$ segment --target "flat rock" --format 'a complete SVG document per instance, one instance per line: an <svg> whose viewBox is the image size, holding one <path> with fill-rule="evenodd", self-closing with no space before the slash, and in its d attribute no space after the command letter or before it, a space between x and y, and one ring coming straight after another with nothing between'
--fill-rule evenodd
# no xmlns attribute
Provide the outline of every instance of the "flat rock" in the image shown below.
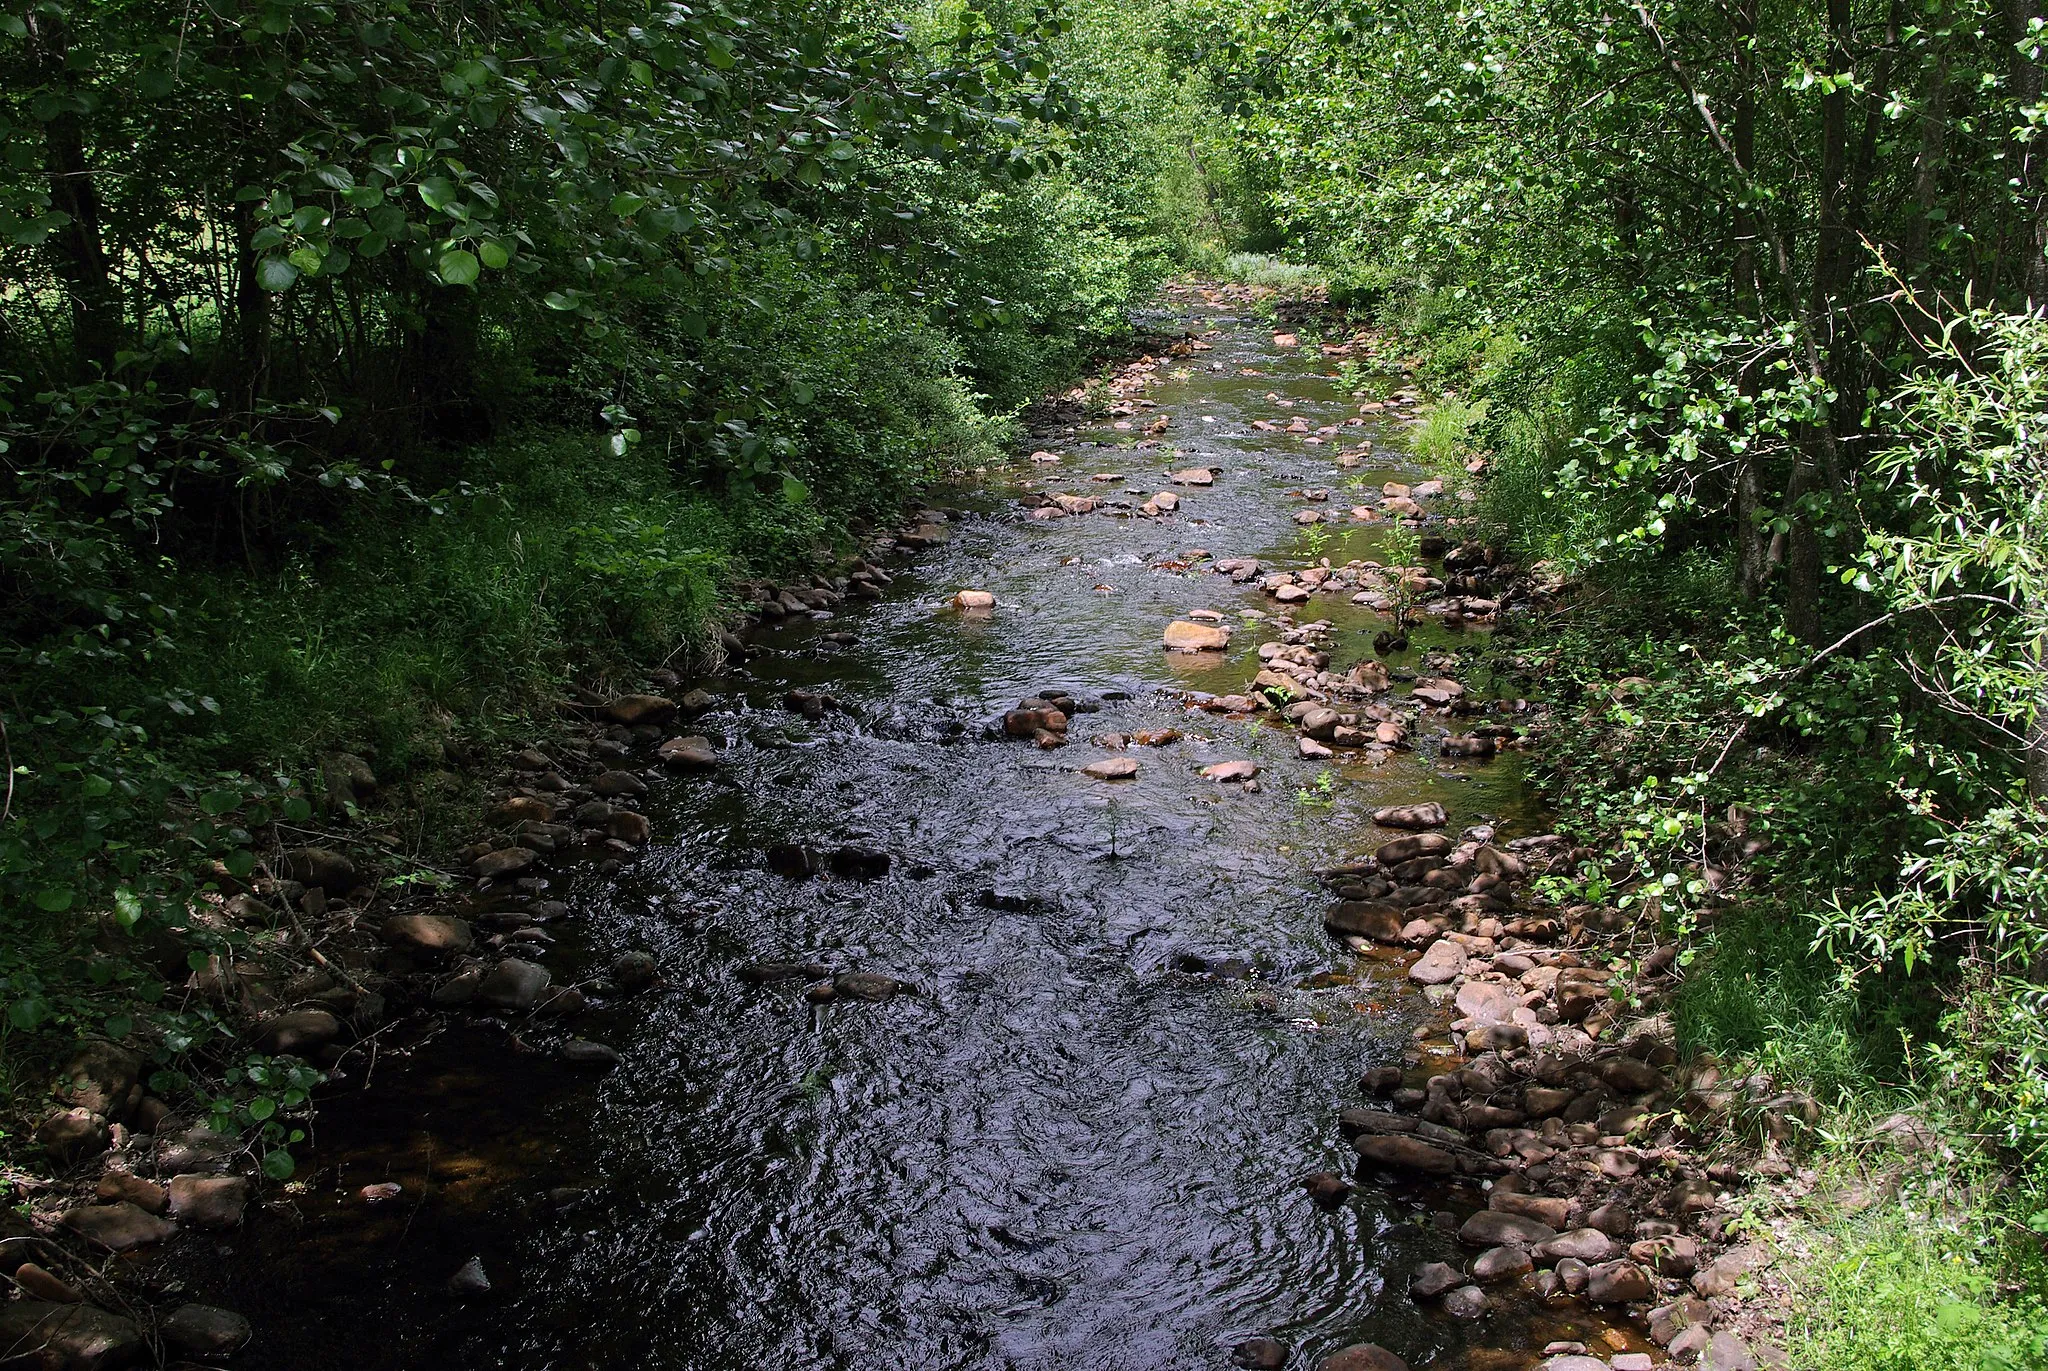
<svg viewBox="0 0 2048 1371"><path fill-rule="evenodd" d="M246 1318L232 1311L201 1304L187 1304L172 1312L161 1325L162 1336L169 1346L188 1355L206 1358L227 1356L245 1346L252 1336L251 1326Z"/></svg>
<svg viewBox="0 0 2048 1371"><path fill-rule="evenodd" d="M76 1288L34 1263L22 1263L13 1273L13 1280L28 1299L58 1304L78 1304L84 1301L84 1294Z"/></svg>
<svg viewBox="0 0 2048 1371"><path fill-rule="evenodd" d="M90 1305L24 1300L0 1305L0 1356L26 1348L40 1349L42 1356L25 1358L27 1364L56 1371L110 1371L146 1360L149 1350L136 1323ZM10 1356L7 1366L21 1364Z"/></svg>
<svg viewBox="0 0 2048 1371"><path fill-rule="evenodd" d="M1469 959L1464 947L1448 939L1440 939L1429 947L1423 956L1407 973L1409 979L1424 986L1447 984L1463 974Z"/></svg>
<svg viewBox="0 0 2048 1371"><path fill-rule="evenodd" d="M603 715L612 722L629 727L646 724L657 725L674 718L677 713L677 704L662 696L649 694L629 694L620 697L604 707Z"/></svg>
<svg viewBox="0 0 2048 1371"><path fill-rule="evenodd" d="M1214 484L1214 472L1211 468L1195 467L1172 472L1169 478L1175 484L1194 486L1209 486Z"/></svg>
<svg viewBox="0 0 2048 1371"><path fill-rule="evenodd" d="M1326 1357L1317 1364L1317 1371L1409 1371L1408 1363L1377 1344L1361 1343L1344 1348Z"/></svg>
<svg viewBox="0 0 2048 1371"><path fill-rule="evenodd" d="M169 1211L178 1222L202 1229L221 1230L237 1227L242 1223L249 1196L249 1183L244 1177L195 1174L173 1176L167 1187Z"/></svg>
<svg viewBox="0 0 2048 1371"><path fill-rule="evenodd" d="M386 942L417 952L439 956L465 952L473 946L473 932L467 919L449 915L412 914L391 916L385 920L381 931Z"/></svg>
<svg viewBox="0 0 2048 1371"><path fill-rule="evenodd" d="M720 766L720 756L709 739L699 735L687 735L667 739L657 750L657 758L672 770L709 770Z"/></svg>
<svg viewBox="0 0 2048 1371"><path fill-rule="evenodd" d="M524 872L538 860L539 854L528 848L515 846L500 849L484 854L471 864L471 875L480 880L507 878Z"/></svg>
<svg viewBox="0 0 2048 1371"><path fill-rule="evenodd" d="M1097 779L1110 780L1131 779L1139 773L1139 764L1134 758L1118 757L1099 760L1088 764L1082 768L1083 774Z"/></svg>
<svg viewBox="0 0 2048 1371"><path fill-rule="evenodd" d="M1217 783L1232 783L1248 781L1256 777L1260 769L1257 763L1248 759L1239 759L1214 764L1202 769L1200 773L1204 778Z"/></svg>
<svg viewBox="0 0 2048 1371"><path fill-rule="evenodd" d="M560 1059L572 1065L601 1068L608 1068L617 1064L620 1058L617 1050L605 1044L582 1039L572 1039L560 1049Z"/></svg>
<svg viewBox="0 0 2048 1371"><path fill-rule="evenodd" d="M1443 806L1435 801L1415 804L1384 807L1374 811L1373 818L1375 823L1384 827L1419 829L1437 828L1447 824L1447 815Z"/></svg>
<svg viewBox="0 0 2048 1371"><path fill-rule="evenodd" d="M1511 1022L1515 1011L1521 1007L1519 990L1499 982L1469 981L1459 989L1456 999L1457 1008L1463 1015L1485 1025L1505 1024Z"/></svg>
<svg viewBox="0 0 2048 1371"><path fill-rule="evenodd" d="M1471 1246L1484 1247L1511 1245L1530 1247L1555 1239L1556 1230L1534 1219L1495 1210L1483 1210L1475 1213L1465 1220L1458 1233L1459 1241Z"/></svg>
<svg viewBox="0 0 2048 1371"><path fill-rule="evenodd" d="M1180 652L1219 651L1228 648L1231 634L1228 626L1177 620L1168 624L1163 633L1162 642L1165 650Z"/></svg>
<svg viewBox="0 0 2048 1371"><path fill-rule="evenodd" d="M1435 1175L1448 1175L1457 1171L1457 1158L1449 1151L1416 1137L1397 1134L1382 1135L1362 1134L1352 1140L1353 1149L1366 1161L1389 1169L1411 1171Z"/></svg>
<svg viewBox="0 0 2048 1371"><path fill-rule="evenodd" d="M176 1224L151 1214L132 1203L123 1201L111 1204L95 1205L73 1209L65 1213L59 1221L62 1226L94 1245L115 1252L123 1252L165 1241L178 1231Z"/></svg>
<svg viewBox="0 0 2048 1371"><path fill-rule="evenodd" d="M1609 1364L1597 1357L1580 1354L1565 1354L1547 1358L1537 1365L1536 1371L1609 1371Z"/></svg>
<svg viewBox="0 0 2048 1371"><path fill-rule="evenodd" d="M1538 1257L1550 1262L1572 1258L1594 1265L1613 1260L1619 1255L1619 1246L1612 1237L1598 1229L1587 1227L1568 1231L1540 1244L1535 1251Z"/></svg>
<svg viewBox="0 0 2048 1371"><path fill-rule="evenodd" d="M1532 1195L1497 1189L1489 1195L1489 1208L1533 1219L1561 1231L1570 1213L1572 1201L1568 1198Z"/></svg>

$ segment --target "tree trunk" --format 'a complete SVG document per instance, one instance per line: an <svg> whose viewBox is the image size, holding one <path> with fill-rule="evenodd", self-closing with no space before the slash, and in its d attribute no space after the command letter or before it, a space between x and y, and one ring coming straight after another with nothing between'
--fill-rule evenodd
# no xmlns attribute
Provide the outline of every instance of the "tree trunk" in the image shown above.
<svg viewBox="0 0 2048 1371"><path fill-rule="evenodd" d="M80 373L111 371L122 337L121 301L110 272L101 234L101 202L85 152L84 131L78 114L66 109L44 124L46 174L54 209L66 215L68 222L47 239L52 268L68 295L73 359ZM40 84L55 94L69 87L64 71L67 37L60 21L31 9L27 20Z"/></svg>
<svg viewBox="0 0 2048 1371"><path fill-rule="evenodd" d="M2048 305L2048 203L2044 203L2039 162L2041 154L2037 141L2014 139L2008 145L2015 162L2014 180L2020 218L2017 235L2021 260L2016 271L2016 284L2031 310ZM2040 16L2040 0L2006 0L2006 15L2012 51L2007 90L2016 110L2040 103L2043 86L2042 67L2033 40L2032 22Z"/></svg>

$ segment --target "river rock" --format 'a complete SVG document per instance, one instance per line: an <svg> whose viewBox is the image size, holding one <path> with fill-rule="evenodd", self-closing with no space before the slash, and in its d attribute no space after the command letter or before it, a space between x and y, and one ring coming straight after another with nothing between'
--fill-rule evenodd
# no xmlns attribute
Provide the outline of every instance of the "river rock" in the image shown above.
<svg viewBox="0 0 2048 1371"><path fill-rule="evenodd" d="M136 1323L90 1305L24 1300L0 1305L0 1352L8 1366L25 1365L57 1371L113 1371L148 1359L149 1350ZM16 1356L23 1348L35 1350Z"/></svg>
<svg viewBox="0 0 2048 1371"><path fill-rule="evenodd" d="M471 1002L487 1012L520 1013L532 1008L552 979L547 968L517 958L504 958L478 983Z"/></svg>
<svg viewBox="0 0 2048 1371"><path fill-rule="evenodd" d="M165 1342L174 1349L191 1356L206 1358L225 1357L237 1351L251 1341L252 1331L248 1320L236 1312L201 1304L188 1304L180 1307L165 1319L160 1330Z"/></svg>
<svg viewBox="0 0 2048 1371"><path fill-rule="evenodd" d="M1661 1074L1646 1063L1629 1055L1611 1057L1600 1065L1599 1074L1603 1082L1620 1094L1636 1095L1643 1094L1662 1088L1665 1082Z"/></svg>
<svg viewBox="0 0 2048 1371"><path fill-rule="evenodd" d="M1440 803L1428 802L1415 804L1384 807L1374 811L1373 822L1384 827L1423 829L1442 827L1447 821L1446 811Z"/></svg>
<svg viewBox="0 0 2048 1371"><path fill-rule="evenodd" d="M880 1002L911 989L908 983L889 976L868 972L851 971L839 973L833 977L831 984L836 996L871 1002Z"/></svg>
<svg viewBox="0 0 2048 1371"><path fill-rule="evenodd" d="M1593 1266L1589 1269L1586 1298L1595 1303L1628 1303L1648 1300L1653 1295L1653 1287L1648 1275L1642 1268L1627 1260L1616 1260Z"/></svg>
<svg viewBox="0 0 2048 1371"><path fill-rule="evenodd" d="M167 1240L179 1230L175 1224L151 1214L131 1203L119 1203L87 1206L70 1210L61 1217L59 1224L90 1243L110 1251L124 1252Z"/></svg>
<svg viewBox="0 0 2048 1371"><path fill-rule="evenodd" d="M1177 652L1221 651L1228 648L1230 640L1230 629L1224 625L1177 620L1168 624L1163 633L1162 643L1166 650Z"/></svg>
<svg viewBox="0 0 2048 1371"><path fill-rule="evenodd" d="M1211 468L1195 467L1172 472L1169 478L1175 484L1203 487L1214 485L1214 472Z"/></svg>
<svg viewBox="0 0 2048 1371"><path fill-rule="evenodd" d="M1458 978L1464 971L1469 959L1464 947L1446 938L1433 943L1418 962L1408 970L1408 978L1424 986L1446 984Z"/></svg>
<svg viewBox="0 0 2048 1371"><path fill-rule="evenodd" d="M1460 987L1456 999L1456 1006L1461 1013L1481 1025L1507 1024L1511 1021L1515 1012L1521 1007L1518 989L1496 982L1473 980Z"/></svg>
<svg viewBox="0 0 2048 1371"><path fill-rule="evenodd" d="M1502 1246L1486 1250L1472 1264L1471 1274L1476 1281L1487 1283L1516 1279L1532 1271L1534 1264L1528 1251L1520 1247Z"/></svg>
<svg viewBox="0 0 2048 1371"><path fill-rule="evenodd" d="M1628 1253L1631 1259L1663 1276L1681 1278L1692 1275L1698 1266L1699 1248L1696 1239L1683 1234L1666 1234L1631 1244Z"/></svg>
<svg viewBox="0 0 2048 1371"><path fill-rule="evenodd" d="M1730 1331L1723 1330L1712 1333L1697 1363L1698 1371L1758 1371L1759 1363L1755 1355L1742 1339Z"/></svg>
<svg viewBox="0 0 2048 1371"><path fill-rule="evenodd" d="M471 873L477 880L490 880L508 878L519 875L535 864L540 854L529 848L514 846L491 851L477 858L471 865Z"/></svg>
<svg viewBox="0 0 2048 1371"><path fill-rule="evenodd" d="M1459 1240L1469 1246L1488 1247L1506 1245L1535 1246L1557 1238L1557 1231L1535 1219L1491 1209L1478 1211L1465 1220L1458 1232Z"/></svg>
<svg viewBox="0 0 2048 1371"><path fill-rule="evenodd" d="M1138 774L1139 765L1135 759L1118 757L1099 760L1088 764L1082 768L1083 774L1096 779L1109 780L1131 779Z"/></svg>
<svg viewBox="0 0 2048 1371"><path fill-rule="evenodd" d="M1649 1331L1651 1339L1659 1345L1668 1346L1687 1328L1705 1328L1712 1320L1712 1310L1706 1301L1696 1296L1688 1295L1651 1310L1649 1317Z"/></svg>
<svg viewBox="0 0 2048 1371"><path fill-rule="evenodd" d="M479 1297L490 1292L491 1286L480 1257L472 1257L453 1273L445 1286L451 1295L463 1299Z"/></svg>
<svg viewBox="0 0 2048 1371"><path fill-rule="evenodd" d="M1572 1203L1568 1198L1532 1195L1497 1188L1489 1195L1489 1208L1531 1219L1561 1231L1568 1218Z"/></svg>
<svg viewBox="0 0 2048 1371"><path fill-rule="evenodd" d="M440 956L466 952L474 945L471 925L463 918L446 915L413 914L391 916L384 921L382 932L385 941L418 953Z"/></svg>
<svg viewBox="0 0 2048 1371"><path fill-rule="evenodd" d="M1619 1245L1608 1235L1595 1228L1587 1227L1568 1231L1540 1244L1536 1250L1536 1255L1547 1262L1554 1262L1567 1258L1577 1259L1591 1266L1614 1260L1619 1254Z"/></svg>
<svg viewBox="0 0 2048 1371"><path fill-rule="evenodd" d="M1393 840L1379 846L1374 853L1374 859L1382 868L1388 870L1420 857L1438 856L1451 852L1453 844L1446 835L1439 833L1423 833Z"/></svg>
<svg viewBox="0 0 2048 1371"><path fill-rule="evenodd" d="M60 1304L78 1304L84 1301L84 1293L34 1263L23 1263L13 1272L13 1280L28 1299Z"/></svg>
<svg viewBox="0 0 2048 1371"><path fill-rule="evenodd" d="M663 724L674 718L678 712L676 704L663 696L648 694L627 694L613 701L604 708L604 716L612 722L628 727Z"/></svg>
<svg viewBox="0 0 2048 1371"><path fill-rule="evenodd" d="M715 747L708 738L700 735L687 735L671 738L663 742L657 750L657 758L671 770L698 771L716 769L720 764L720 757Z"/></svg>
<svg viewBox="0 0 2048 1371"><path fill-rule="evenodd" d="M1290 1355L1287 1345L1274 1338L1261 1336L1248 1339L1236 1345L1231 1354L1232 1365L1242 1371L1281 1371Z"/></svg>
<svg viewBox="0 0 2048 1371"><path fill-rule="evenodd" d="M619 1052L608 1045L584 1039L572 1039L562 1046L559 1053L561 1060L570 1065L607 1069L619 1063Z"/></svg>
<svg viewBox="0 0 2048 1371"><path fill-rule="evenodd" d="M249 1196L249 1183L244 1177L186 1174L173 1177L167 1187L170 1214L181 1223L200 1229L221 1230L241 1226Z"/></svg>
<svg viewBox="0 0 2048 1371"><path fill-rule="evenodd" d="M1340 935L1364 937L1380 943L1396 944L1402 941L1402 932L1405 922L1404 911L1389 904L1376 901L1347 900L1338 902L1325 911L1324 921L1327 928Z"/></svg>
<svg viewBox="0 0 2048 1371"><path fill-rule="evenodd" d="M290 1055L305 1056L336 1041L342 1032L342 1022L332 1013L323 1009L309 1008L276 1015L262 1022L256 1030L254 1041L257 1050L267 1055Z"/></svg>
<svg viewBox="0 0 2048 1371"><path fill-rule="evenodd" d="M1537 1365L1536 1371L1609 1371L1609 1364L1597 1357L1573 1353L1549 1357Z"/></svg>
<svg viewBox="0 0 2048 1371"><path fill-rule="evenodd" d="M1300 1183L1313 1202L1327 1208L1332 1208L1344 1201L1353 1191L1352 1185L1337 1174L1330 1172L1317 1172L1303 1177Z"/></svg>
<svg viewBox="0 0 2048 1371"><path fill-rule="evenodd" d="M1234 783L1250 781L1258 775L1260 769L1257 763L1248 759L1239 759L1214 764L1203 768L1200 773L1202 777L1216 783Z"/></svg>
<svg viewBox="0 0 2048 1371"><path fill-rule="evenodd" d="M1388 1169L1419 1172L1434 1175L1447 1175L1457 1171L1457 1159L1452 1153L1416 1137L1398 1134L1382 1135L1362 1134L1352 1140L1352 1147L1365 1161Z"/></svg>
<svg viewBox="0 0 2048 1371"><path fill-rule="evenodd" d="M1410 1295L1417 1299L1431 1299L1436 1298L1468 1282L1464 1274L1446 1262L1433 1262L1425 1265L1410 1280Z"/></svg>
<svg viewBox="0 0 2048 1371"><path fill-rule="evenodd" d="M990 611L996 606L996 598L991 592L975 589L964 589L952 596L951 604L955 609L971 611Z"/></svg>
<svg viewBox="0 0 2048 1371"><path fill-rule="evenodd" d="M1409 1371L1408 1363L1377 1344L1361 1343L1344 1348L1324 1358L1317 1366L1317 1371Z"/></svg>
<svg viewBox="0 0 2048 1371"><path fill-rule="evenodd" d="M1466 1285L1450 1292L1443 1299L1443 1309L1452 1317L1464 1319L1477 1319L1485 1313L1490 1302L1484 1291L1475 1285Z"/></svg>
<svg viewBox="0 0 2048 1371"><path fill-rule="evenodd" d="M1741 1278L1768 1265L1771 1259L1768 1253L1758 1245L1745 1243L1725 1252L1706 1268L1693 1276L1691 1284L1699 1295L1709 1298L1734 1293Z"/></svg>

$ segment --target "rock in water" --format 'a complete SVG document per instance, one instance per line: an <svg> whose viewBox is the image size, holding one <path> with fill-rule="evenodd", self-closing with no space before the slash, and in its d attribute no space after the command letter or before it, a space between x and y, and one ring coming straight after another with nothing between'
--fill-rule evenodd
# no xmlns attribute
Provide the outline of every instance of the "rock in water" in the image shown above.
<svg viewBox="0 0 2048 1371"><path fill-rule="evenodd" d="M1139 765L1134 759L1120 757L1100 760L1089 764L1082 768L1083 774L1097 779L1110 780L1130 779L1138 775Z"/></svg>
<svg viewBox="0 0 2048 1371"><path fill-rule="evenodd" d="M1421 829L1442 827L1447 821L1446 811L1441 804L1434 802L1386 807L1375 811L1373 818L1375 823L1385 827Z"/></svg>
<svg viewBox="0 0 2048 1371"><path fill-rule="evenodd" d="M473 1298L489 1293L491 1286L480 1257L472 1257L448 1279L447 1288L450 1294L458 1298Z"/></svg>
<svg viewBox="0 0 2048 1371"><path fill-rule="evenodd" d="M960 610L979 611L992 610L996 604L996 598L992 593L982 590L969 589L960 591L953 596L951 603L953 607Z"/></svg>
<svg viewBox="0 0 2048 1371"><path fill-rule="evenodd" d="M1223 625L1198 623L1178 619L1168 624L1163 632L1163 646L1167 651L1186 652L1217 651L1227 649L1230 641L1230 629Z"/></svg>
<svg viewBox="0 0 2048 1371"><path fill-rule="evenodd" d="M1318 1371L1409 1371L1408 1363L1377 1344L1362 1343L1347 1347L1323 1359L1318 1365Z"/></svg>

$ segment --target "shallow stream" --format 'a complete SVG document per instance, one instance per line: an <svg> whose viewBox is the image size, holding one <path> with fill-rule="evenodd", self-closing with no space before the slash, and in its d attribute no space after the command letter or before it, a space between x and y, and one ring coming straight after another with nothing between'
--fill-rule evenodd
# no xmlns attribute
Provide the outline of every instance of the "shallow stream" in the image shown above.
<svg viewBox="0 0 2048 1371"><path fill-rule="evenodd" d="M189 1291L250 1315L262 1364L292 1370L659 1368L1222 1368L1243 1336L1272 1333L1296 1347L1296 1364L1365 1337L1424 1367L1527 1366L1545 1333L1509 1312L1464 1325L1410 1303L1407 1274L1455 1248L1426 1195L1367 1189L1326 1212L1299 1189L1304 1172L1351 1169L1334 1111L1358 1100L1360 1072L1401 1058L1427 1008L1394 974L1360 961L1323 931L1313 867L1370 847L1374 805L1439 798L1459 826L1494 820L1510 838L1540 822L1513 755L1483 765L1438 758L1427 744L1376 769L1299 759L1291 730L1232 722L1190 709L1183 692L1244 690L1272 625L1245 620L1221 665L1161 652L1163 624L1194 610L1273 610L1257 589L1188 565L1188 551L1304 561L1294 489L1367 485L1407 476L1400 423L1372 424L1316 446L1251 421L1339 423L1356 409L1312 349L1281 351L1250 312L1185 296L1145 322L1215 345L1178 360L1128 432L1101 424L1036 437L1067 460L996 473L960 497L944 543L901 563L888 601L758 635L766 652L706 685L721 703L696 729L724 735L730 762L718 775L658 781L652 847L620 875L559 882L577 917L551 927L558 980L636 946L654 951L669 984L575 1022L624 1058L608 1075L577 1071L548 1055L550 1030L457 1020L425 1044L375 1060L371 1088L327 1107L306 1185L178 1273ZM752 959L808 959L905 978L919 990L884 1003L807 1004L800 984L752 987L734 973ZM1176 467L1219 467L1214 487L1183 489L1177 515L1026 520L1014 500L1028 486L1143 501ZM984 737L983 725L1025 696L1056 689L1103 702L1056 752ZM883 879L791 882L767 869L762 853L778 842L875 847L893 859ZM1131 751L1142 771L1124 783L1082 776L1097 734L1174 727L1182 742ZM1322 596L1310 608L1340 625L1335 670L1367 654L1381 616ZM1374 557L1383 525L1339 525L1316 556ZM1199 766L1247 756L1264 768L1257 793L1200 779ZM827 692L847 708L812 724L781 704L791 687ZM472 1255L483 1260L491 1294L458 1303L443 1284ZM996 593L986 618L938 608L962 586ZM1359 434L1378 444L1361 468L1339 469L1335 454ZM399 1200L368 1207L357 1192L383 1180L403 1186ZM1154 447L1133 446L1159 414L1173 421ZM1446 634L1417 631L1408 667Z"/></svg>

